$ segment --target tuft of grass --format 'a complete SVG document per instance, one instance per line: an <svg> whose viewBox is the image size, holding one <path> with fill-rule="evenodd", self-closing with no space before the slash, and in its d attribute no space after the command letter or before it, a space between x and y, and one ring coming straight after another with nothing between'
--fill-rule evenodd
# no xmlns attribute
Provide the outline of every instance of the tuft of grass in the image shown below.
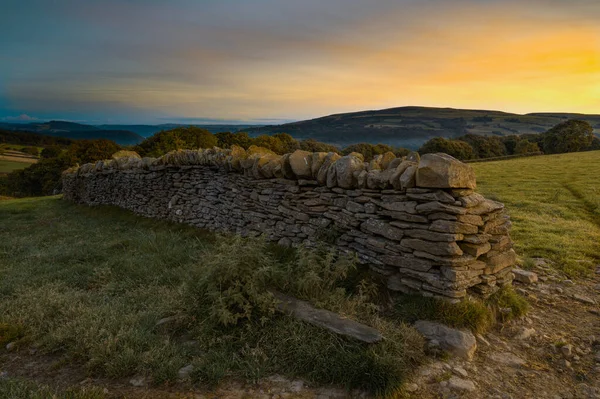
<svg viewBox="0 0 600 399"><path fill-rule="evenodd" d="M472 298L466 299L458 303L453 303L439 299L414 295L399 295L396 299L391 314L393 318L409 323L413 323L418 320L428 320L437 321L454 328L466 328L474 332L483 333L493 326L495 321L493 313L489 307L482 301Z"/></svg>
<svg viewBox="0 0 600 399"><path fill-rule="evenodd" d="M524 316L527 312L529 308L529 305L525 298L516 293L512 287L503 287L489 298L487 300L488 305L494 310L496 317L503 322ZM510 309L510 312L502 312L502 309Z"/></svg>
<svg viewBox="0 0 600 399"><path fill-rule="evenodd" d="M98 388L70 388L66 390L56 390L44 385L38 385L32 382L19 379L6 378L0 380L0 397L14 399L52 399L56 398L67 399L103 399L107 396Z"/></svg>
<svg viewBox="0 0 600 399"><path fill-rule="evenodd" d="M13 342L23 338L24 334L24 329L22 325L4 323L0 323L0 348L11 342Z"/></svg>
<svg viewBox="0 0 600 399"><path fill-rule="evenodd" d="M505 204L513 222L511 234L518 253L524 257L533 258L539 257L549 259L562 271L572 277L588 275L593 271L593 265L600 262L600 181L597 177L597 172L600 168L600 151L551 155L483 163L471 164L476 172L478 183L478 190L487 197L496 198Z"/></svg>

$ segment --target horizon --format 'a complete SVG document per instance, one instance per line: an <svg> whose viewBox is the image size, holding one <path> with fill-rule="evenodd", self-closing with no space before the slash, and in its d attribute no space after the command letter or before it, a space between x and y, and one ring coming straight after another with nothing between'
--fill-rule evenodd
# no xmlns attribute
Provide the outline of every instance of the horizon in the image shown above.
<svg viewBox="0 0 600 399"><path fill-rule="evenodd" d="M207 118L196 118L192 117L171 121L159 121L155 123L130 122L124 123L93 123L93 121L79 120L73 120L57 118L37 119L26 115L22 115L15 117L0 118L0 123L25 124L35 124L55 122L67 122L93 126L116 125L132 126L137 125L157 126L164 125L193 125L197 126L224 125L237 125L242 126L246 125L259 126L276 125L306 121L338 115L373 111L373 112L389 110L401 108L412 108L447 109L463 111L497 112L520 116L533 115L541 115L545 114L552 115L566 114L583 115L600 115L600 114L587 114L572 112L552 111L517 113L494 109L475 109L447 107L434 107L415 105L404 105L402 106L379 109L367 109L309 117L309 118L301 120L283 120L278 123L259 123L256 121L222 120ZM188 118L188 121L183 120Z"/></svg>
<svg viewBox="0 0 600 399"><path fill-rule="evenodd" d="M92 124L279 124L341 113L393 108L405 103L442 108L496 110L512 113L600 113L600 28L596 22L600 14L600 3L589 0L575 0L567 3L555 0L536 0L523 4L515 0L398 1L334 0L325 4L312 0L300 4L289 1L261 0L243 4L211 0L191 3L183 0L162 4L151 2L86 1L59 0L50 5L42 0L8 1L0 20L5 32L0 48L0 122L41 122L53 119Z"/></svg>

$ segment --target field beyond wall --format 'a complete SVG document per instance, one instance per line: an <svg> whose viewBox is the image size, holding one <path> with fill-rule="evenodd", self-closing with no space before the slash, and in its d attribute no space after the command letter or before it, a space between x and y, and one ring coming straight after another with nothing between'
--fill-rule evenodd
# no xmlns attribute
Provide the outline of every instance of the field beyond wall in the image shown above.
<svg viewBox="0 0 600 399"><path fill-rule="evenodd" d="M573 277L585 275L592 271L592 267L600 261L600 151L585 152L542 156L484 163L471 164L476 172L479 192L489 198L499 200L505 204L511 217L513 224L511 235L516 244L517 253L525 258L543 257L553 260L560 269Z"/></svg>

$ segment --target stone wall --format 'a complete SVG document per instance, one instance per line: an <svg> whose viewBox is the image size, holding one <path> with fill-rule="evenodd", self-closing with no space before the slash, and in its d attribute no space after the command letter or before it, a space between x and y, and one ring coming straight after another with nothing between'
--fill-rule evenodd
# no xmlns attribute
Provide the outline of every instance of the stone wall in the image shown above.
<svg viewBox="0 0 600 399"><path fill-rule="evenodd" d="M511 224L502 204L486 199L475 191L475 175L470 167L445 154L410 155L406 158L397 158L390 153L377 157L369 163L363 162L362 155L354 153L344 157L331 153L310 153L302 151L279 156L257 146L246 150L236 146L231 150L216 149L172 152L158 159L148 158L141 159L135 154L68 170L63 173L64 199L90 205L112 204L144 216L171 220L219 232L229 232L244 235L262 235L283 245L314 245L319 242L328 242L340 251L356 253L360 261L385 279L390 290L412 292L455 300L471 293L487 296L498 287L513 282L511 270L516 258L509 235Z"/></svg>

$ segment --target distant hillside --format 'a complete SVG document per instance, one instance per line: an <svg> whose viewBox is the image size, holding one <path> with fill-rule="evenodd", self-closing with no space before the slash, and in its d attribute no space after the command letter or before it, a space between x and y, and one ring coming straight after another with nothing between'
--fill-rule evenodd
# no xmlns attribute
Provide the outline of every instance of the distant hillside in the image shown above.
<svg viewBox="0 0 600 399"><path fill-rule="evenodd" d="M21 131L30 132L55 137L61 137L71 139L106 139L114 141L118 144L123 145L136 145L145 138L136 133L128 130L113 130L101 129L94 126L62 121L51 121L44 123L31 123L27 124L5 123L0 123L0 128L15 131Z"/></svg>
<svg viewBox="0 0 600 399"><path fill-rule="evenodd" d="M573 118L585 120L593 125L596 133L600 133L600 115L593 115L558 113L542 113L521 115L497 111L479 110L466 110L446 108L434 108L410 106L390 109L366 111L332 115L309 120L278 125L250 128L245 130L253 136L261 134L287 133L298 139L312 138L316 140L337 145L341 147L360 142L379 143L416 149L431 138L440 136L450 138L461 136L469 133L481 135L492 135L503 136L515 134L540 133L565 120Z"/></svg>
<svg viewBox="0 0 600 399"><path fill-rule="evenodd" d="M256 125L219 124L210 125L200 124L161 124L159 125L98 125L95 127L106 130L127 130L138 134L144 137L148 137L163 130L168 130L179 127L195 126L210 131L211 133L228 132L237 132L258 126Z"/></svg>

